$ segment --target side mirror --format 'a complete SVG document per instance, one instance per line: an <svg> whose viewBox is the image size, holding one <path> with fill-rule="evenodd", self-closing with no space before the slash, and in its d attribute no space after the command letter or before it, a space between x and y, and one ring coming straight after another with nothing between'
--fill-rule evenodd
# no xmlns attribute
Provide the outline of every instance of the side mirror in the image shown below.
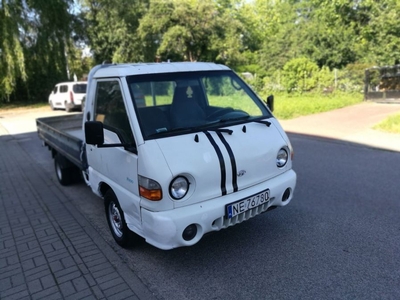
<svg viewBox="0 0 400 300"><path fill-rule="evenodd" d="M275 96L271 95L267 97L267 105L271 112L273 112L274 108L274 97Z"/></svg>
<svg viewBox="0 0 400 300"><path fill-rule="evenodd" d="M103 123L98 121L89 121L85 122L85 140L86 144L95 145L100 146L104 144L104 140Z"/></svg>

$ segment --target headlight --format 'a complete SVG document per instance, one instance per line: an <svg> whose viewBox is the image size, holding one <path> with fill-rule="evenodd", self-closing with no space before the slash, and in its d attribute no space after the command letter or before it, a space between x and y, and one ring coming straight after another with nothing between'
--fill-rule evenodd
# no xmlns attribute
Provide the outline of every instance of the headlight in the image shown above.
<svg viewBox="0 0 400 300"><path fill-rule="evenodd" d="M287 149L283 148L281 148L278 153L277 155L276 162L278 168L281 168L285 166L288 160L288 153Z"/></svg>
<svg viewBox="0 0 400 300"><path fill-rule="evenodd" d="M172 198L177 199L175 200L181 199L187 194L189 187L189 183L187 179L184 177L181 176L177 177L171 182L170 187L170 194Z"/></svg>

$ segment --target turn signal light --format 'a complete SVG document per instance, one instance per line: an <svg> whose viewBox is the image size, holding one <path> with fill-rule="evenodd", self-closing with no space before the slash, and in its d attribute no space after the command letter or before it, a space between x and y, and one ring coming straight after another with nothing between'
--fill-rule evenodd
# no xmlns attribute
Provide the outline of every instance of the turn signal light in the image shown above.
<svg viewBox="0 0 400 300"><path fill-rule="evenodd" d="M138 177L139 189L139 195L151 201L158 201L162 199L162 191L161 187L157 181L139 175Z"/></svg>
<svg viewBox="0 0 400 300"><path fill-rule="evenodd" d="M149 200L154 201L158 201L162 199L162 194L161 190L158 189L154 190L149 190L141 186L139 186L139 191L141 196Z"/></svg>

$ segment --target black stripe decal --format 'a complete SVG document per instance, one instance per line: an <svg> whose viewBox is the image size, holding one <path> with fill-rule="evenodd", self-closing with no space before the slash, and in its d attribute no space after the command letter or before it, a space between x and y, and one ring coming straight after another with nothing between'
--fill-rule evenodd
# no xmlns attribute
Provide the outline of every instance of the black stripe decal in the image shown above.
<svg viewBox="0 0 400 300"><path fill-rule="evenodd" d="M217 132L218 135L225 147L230 157L231 164L232 170L232 183L234 191L235 192L239 191L238 190L237 179L237 171L236 160L233 152L230 146L224 137L221 132Z"/></svg>
<svg viewBox="0 0 400 300"><path fill-rule="evenodd" d="M227 194L226 189L226 171L225 164L222 153L220 149L213 138L209 132L204 131L204 133L207 137L214 148L218 157L220 165L221 175L221 189L222 195L226 195Z"/></svg>

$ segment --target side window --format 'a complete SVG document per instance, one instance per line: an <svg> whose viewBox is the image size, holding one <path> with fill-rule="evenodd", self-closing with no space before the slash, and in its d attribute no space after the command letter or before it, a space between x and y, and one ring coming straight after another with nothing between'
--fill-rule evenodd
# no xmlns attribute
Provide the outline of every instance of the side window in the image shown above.
<svg viewBox="0 0 400 300"><path fill-rule="evenodd" d="M53 88L53 93L56 94L58 90L58 86L55 86L54 90Z"/></svg>
<svg viewBox="0 0 400 300"><path fill-rule="evenodd" d="M104 128L116 133L121 141L121 142L134 145L135 144L127 113L119 83L116 79L109 81L101 81L97 83L95 103L95 120L104 123Z"/></svg>
<svg viewBox="0 0 400 300"><path fill-rule="evenodd" d="M66 85L61 85L60 88L60 93L66 93L68 90L68 86Z"/></svg>

